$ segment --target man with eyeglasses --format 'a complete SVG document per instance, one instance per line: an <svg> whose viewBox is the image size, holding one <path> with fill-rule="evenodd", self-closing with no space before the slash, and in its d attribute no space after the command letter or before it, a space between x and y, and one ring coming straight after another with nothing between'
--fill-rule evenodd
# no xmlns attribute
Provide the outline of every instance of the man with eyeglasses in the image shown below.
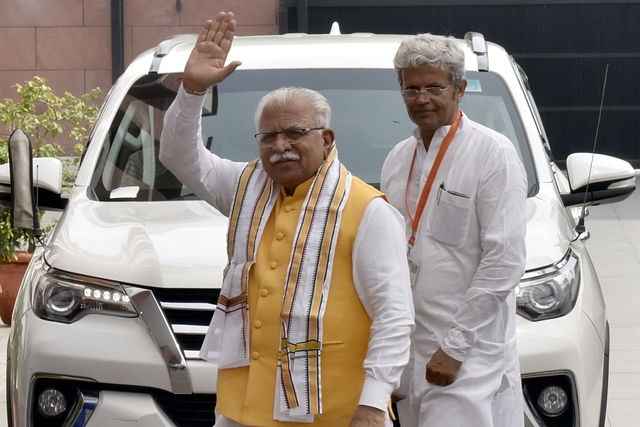
<svg viewBox="0 0 640 427"><path fill-rule="evenodd" d="M218 364L216 427L261 426L385 426L391 423L388 411L392 391L398 386L402 370L409 357L410 334L413 327L413 308L404 252L402 216L377 191L351 175L338 161L330 121L331 110L326 99L316 91L300 88L282 88L269 93L260 101L255 116L260 159L247 164L221 159L205 149L201 141L200 116L206 89L220 83L241 64L235 61L225 66L236 24L232 13L220 13L216 19L206 23L186 64L183 83L165 117L160 159L191 190L229 217L228 247L229 259L218 304L201 351L201 357Z"/></svg>
<svg viewBox="0 0 640 427"><path fill-rule="evenodd" d="M525 172L514 146L506 137L469 119L459 108L466 89L464 53L452 38L423 34L405 38L396 53L394 64L409 117L417 126L412 136L396 145L387 158L382 168L381 189L405 218L407 251L416 316L416 326L412 338L412 353L397 394L399 415L402 427L521 427L523 423L523 403L516 340L514 291L525 270L525 243L527 182Z"/></svg>

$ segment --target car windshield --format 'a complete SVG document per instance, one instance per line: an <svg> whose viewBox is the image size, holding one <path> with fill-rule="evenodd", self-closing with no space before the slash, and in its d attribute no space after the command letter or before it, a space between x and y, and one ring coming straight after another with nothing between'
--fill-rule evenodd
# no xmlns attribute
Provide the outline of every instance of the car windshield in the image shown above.
<svg viewBox="0 0 640 427"><path fill-rule="evenodd" d="M338 154L343 164L355 175L374 186L378 186L381 168L386 156L395 144L411 136L416 126L410 120L400 93L395 72L389 69L309 69L303 70L238 70L208 94L202 122L203 143L212 151L221 157L237 161L250 161L258 156L258 148L254 138L255 131L254 112L260 98L273 89L285 86L300 86L317 90L327 98L332 108L331 126L335 131ZM175 97L177 75L155 75L142 78L132 86L121 106L102 149L100 165L94 172L92 186L98 199L105 201L146 200L151 201L168 200L194 197L157 159L160 138L164 113ZM468 72L467 76L468 84L461 108L468 117L506 135L514 144L527 170L530 195L535 187L535 176L527 141L514 106L504 84L496 75L490 73Z"/></svg>

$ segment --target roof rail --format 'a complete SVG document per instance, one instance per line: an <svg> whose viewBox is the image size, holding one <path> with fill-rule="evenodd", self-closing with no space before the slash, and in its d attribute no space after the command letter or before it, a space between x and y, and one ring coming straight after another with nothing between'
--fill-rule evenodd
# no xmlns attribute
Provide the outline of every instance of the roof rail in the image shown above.
<svg viewBox="0 0 640 427"><path fill-rule="evenodd" d="M467 32L463 38L468 41L473 52L476 54L478 66L478 71L489 71L488 62L487 45L484 37L482 33L476 32Z"/></svg>
<svg viewBox="0 0 640 427"><path fill-rule="evenodd" d="M149 72L152 73L157 73L163 58L174 48L178 45L188 41L192 40L193 35L189 34L179 34L166 38L157 45L153 60Z"/></svg>

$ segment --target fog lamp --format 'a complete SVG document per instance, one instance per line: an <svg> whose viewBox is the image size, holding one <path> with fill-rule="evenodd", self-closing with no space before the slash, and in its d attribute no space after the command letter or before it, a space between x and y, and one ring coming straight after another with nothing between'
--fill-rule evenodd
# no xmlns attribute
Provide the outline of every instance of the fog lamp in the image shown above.
<svg viewBox="0 0 640 427"><path fill-rule="evenodd" d="M563 413L567 406L568 400L567 394L560 386L548 386L542 390L538 398L538 404L542 412L546 415L552 417L557 416Z"/></svg>
<svg viewBox="0 0 640 427"><path fill-rule="evenodd" d="M48 388L41 393L38 398L38 409L41 414L47 417L55 417L65 412L67 405L66 399L62 392L53 388Z"/></svg>

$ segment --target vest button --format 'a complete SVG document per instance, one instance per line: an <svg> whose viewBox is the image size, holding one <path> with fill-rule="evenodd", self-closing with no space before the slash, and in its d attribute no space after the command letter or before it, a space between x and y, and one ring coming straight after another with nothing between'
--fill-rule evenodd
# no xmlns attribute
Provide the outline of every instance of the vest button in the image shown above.
<svg viewBox="0 0 640 427"><path fill-rule="evenodd" d="M291 206L287 205L285 206L284 207L284 211L288 213L289 212L291 212L293 208Z"/></svg>
<svg viewBox="0 0 640 427"><path fill-rule="evenodd" d="M261 328L262 324L262 322L258 320L257 319L254 323L254 327L257 329Z"/></svg>
<svg viewBox="0 0 640 427"><path fill-rule="evenodd" d="M267 289L261 289L260 294L263 298L264 297L268 296L269 293Z"/></svg>
<svg viewBox="0 0 640 427"><path fill-rule="evenodd" d="M278 263L274 261L272 261L269 265L270 269L276 269L278 267Z"/></svg>
<svg viewBox="0 0 640 427"><path fill-rule="evenodd" d="M284 236L285 235L281 232L278 232L276 235L276 239L279 241L283 240Z"/></svg>
<svg viewBox="0 0 640 427"><path fill-rule="evenodd" d="M257 360L260 356L260 354L258 352L254 351L251 355L252 359Z"/></svg>

